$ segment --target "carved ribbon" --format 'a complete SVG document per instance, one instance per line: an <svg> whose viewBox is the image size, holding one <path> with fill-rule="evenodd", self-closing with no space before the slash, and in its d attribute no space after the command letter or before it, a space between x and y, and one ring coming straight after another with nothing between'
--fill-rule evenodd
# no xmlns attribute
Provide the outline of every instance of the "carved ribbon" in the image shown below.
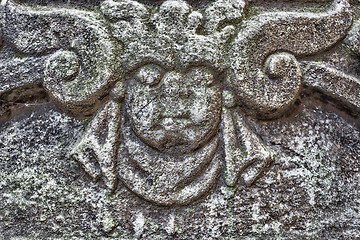
<svg viewBox="0 0 360 240"><path fill-rule="evenodd" d="M113 189L116 187L117 179L115 165L115 160L117 153L117 149L120 132L121 112L120 104L113 101L110 101L99 111L89 125L83 136L79 139L78 143L74 146L70 155L80 162L88 174L95 180L99 179L102 175L102 180L109 189Z"/></svg>
<svg viewBox="0 0 360 240"><path fill-rule="evenodd" d="M274 159L273 153L249 127L246 123L243 116L235 109L229 109L224 106L223 110L222 129L224 142L225 164L225 183L229 186L236 186L241 172L242 173L246 170L252 171L253 173L249 175L247 179L244 179L247 185L251 185L262 173L270 164Z"/></svg>

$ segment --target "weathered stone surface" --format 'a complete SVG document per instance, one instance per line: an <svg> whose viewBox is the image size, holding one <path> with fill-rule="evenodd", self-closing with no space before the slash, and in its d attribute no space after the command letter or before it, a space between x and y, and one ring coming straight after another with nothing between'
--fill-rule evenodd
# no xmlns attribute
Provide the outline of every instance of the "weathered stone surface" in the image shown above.
<svg viewBox="0 0 360 240"><path fill-rule="evenodd" d="M345 0L323 1L197 1L143 1L121 0L52 2L7 0L1 2L0 105L0 239L332 239L356 239L360 234L360 77L359 2Z"/></svg>
<svg viewBox="0 0 360 240"><path fill-rule="evenodd" d="M11 1L5 1L2 12L3 24L2 30L5 43L13 44L13 49L25 55L47 55L47 62L42 67L44 87L56 103L66 111L78 116L79 114L88 115L97 110L96 105L110 84L115 80L114 76L119 64L117 55L121 52L121 47L115 47L103 21L98 14L78 10L66 9L42 9L36 10L16 4Z"/></svg>

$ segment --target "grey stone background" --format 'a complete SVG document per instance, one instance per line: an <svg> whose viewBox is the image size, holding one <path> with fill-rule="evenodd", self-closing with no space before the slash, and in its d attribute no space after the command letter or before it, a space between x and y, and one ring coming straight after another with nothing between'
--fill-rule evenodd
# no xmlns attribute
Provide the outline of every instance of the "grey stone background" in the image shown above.
<svg viewBox="0 0 360 240"><path fill-rule="evenodd" d="M102 183L95 183L68 154L71 148L88 124L88 120L77 120L65 114L51 102L43 101L23 105L16 113L0 122L0 239L208 239L359 239L360 233L360 124L358 115L350 113L335 102L305 91L287 116L275 121L250 121L264 141L276 151L275 161L267 172L250 187L239 184L236 190L226 187L221 177L216 186L205 196L187 206L160 207L141 199L120 184L114 193L106 189ZM308 58L326 62L343 71L360 76L358 58L348 53L341 43L328 51ZM319 6L319 2L325 4L330 1L250 1L248 15L264 11ZM22 1L31 4L48 4L96 9L98 2L85 1ZM359 2L352 1L356 19ZM192 1L193 6L205 4Z"/></svg>
<svg viewBox="0 0 360 240"><path fill-rule="evenodd" d="M228 188L220 181L210 194L187 206L169 207L158 207L141 199L121 186L114 195L101 184L95 184L80 168L77 162L66 157L69 148L83 131L86 121L75 120L61 113L51 104L44 103L20 114L1 124L0 151L1 180L0 231L2 239L132 239L137 237L147 239L239 239L356 239L360 233L360 137L359 124L351 118L331 106L312 100L300 104L293 115L280 121L256 123L256 128L266 143L270 144L278 153L275 162L268 172L250 187L240 185L235 192Z"/></svg>

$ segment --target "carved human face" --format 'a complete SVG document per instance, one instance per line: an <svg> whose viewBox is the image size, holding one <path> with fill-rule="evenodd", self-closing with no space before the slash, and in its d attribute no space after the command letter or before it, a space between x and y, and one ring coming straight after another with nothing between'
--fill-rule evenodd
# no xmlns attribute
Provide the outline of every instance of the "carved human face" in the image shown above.
<svg viewBox="0 0 360 240"><path fill-rule="evenodd" d="M210 69L204 66L192 67L182 71L174 70L168 71L156 64L147 64L137 69L131 77L128 84L127 95L125 101L127 112L132 128L140 139L149 145L161 151L175 154L192 152L211 138L217 132L221 114L221 89L217 80L216 74Z"/></svg>

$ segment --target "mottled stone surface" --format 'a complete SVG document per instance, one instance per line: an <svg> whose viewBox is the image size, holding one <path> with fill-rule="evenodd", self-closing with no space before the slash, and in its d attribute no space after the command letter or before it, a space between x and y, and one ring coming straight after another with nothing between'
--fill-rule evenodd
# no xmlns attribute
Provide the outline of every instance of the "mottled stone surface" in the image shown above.
<svg viewBox="0 0 360 240"><path fill-rule="evenodd" d="M360 45L359 2L339 0L329 1L229 1L135 1L123 0L50 2L33 0L17 2L10 0L0 4L2 44L0 59L0 239L357 239L360 234Z"/></svg>

